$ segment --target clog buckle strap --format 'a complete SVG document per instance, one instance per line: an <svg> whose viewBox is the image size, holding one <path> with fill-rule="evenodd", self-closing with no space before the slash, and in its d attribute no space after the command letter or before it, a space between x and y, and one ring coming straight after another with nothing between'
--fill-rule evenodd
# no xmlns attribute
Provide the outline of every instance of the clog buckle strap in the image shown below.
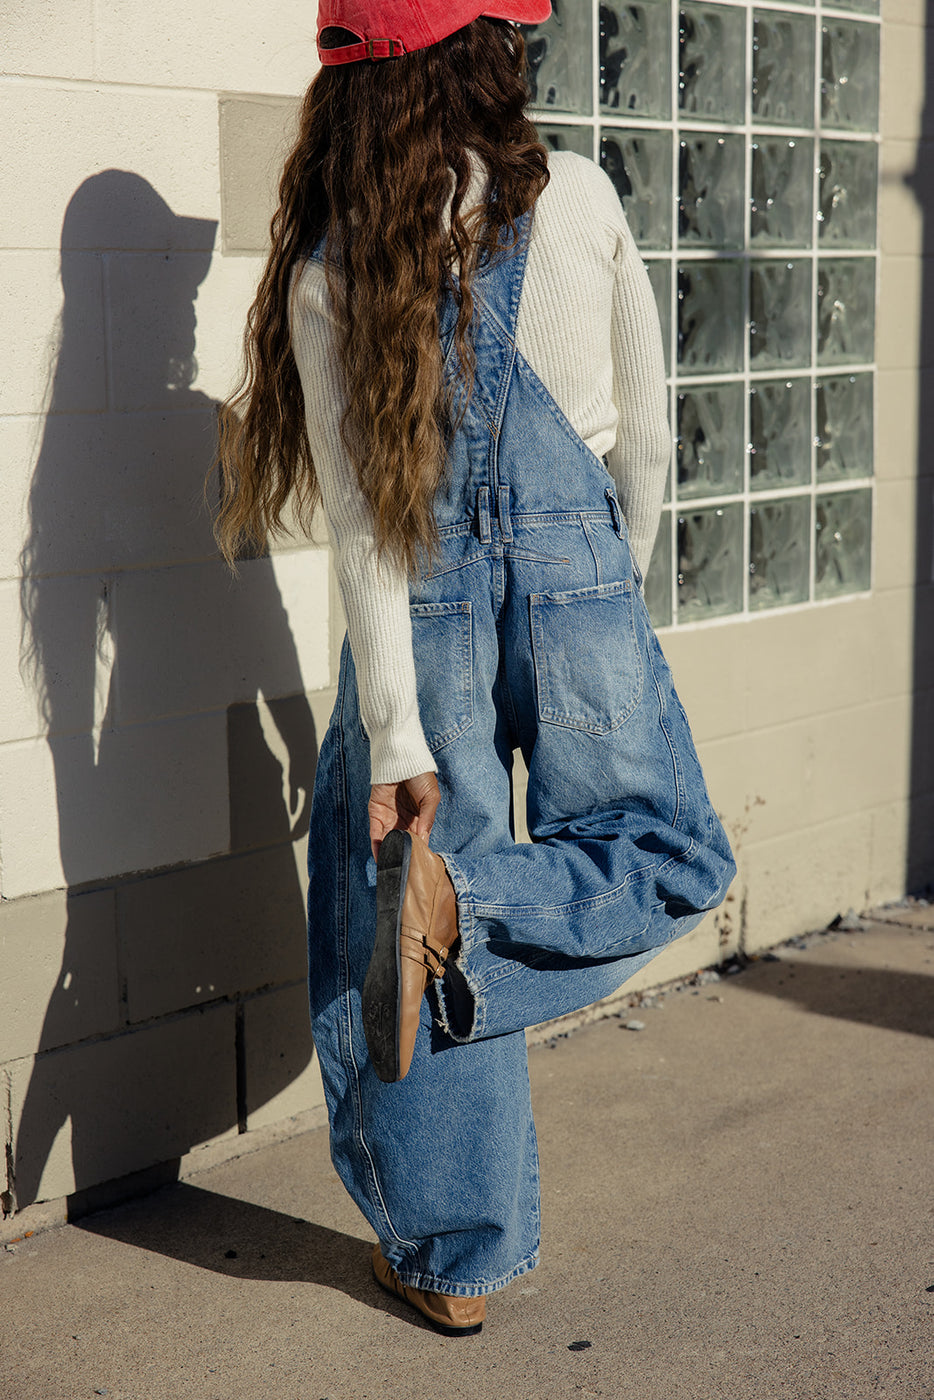
<svg viewBox="0 0 934 1400"><path fill-rule="evenodd" d="M444 976L448 948L435 949L427 940L427 936L422 934L421 938L423 949L423 955L427 976L427 986Z"/></svg>

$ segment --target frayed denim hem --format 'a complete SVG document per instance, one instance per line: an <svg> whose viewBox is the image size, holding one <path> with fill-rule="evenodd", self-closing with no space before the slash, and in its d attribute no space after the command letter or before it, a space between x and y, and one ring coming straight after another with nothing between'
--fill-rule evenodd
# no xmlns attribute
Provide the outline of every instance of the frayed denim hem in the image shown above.
<svg viewBox="0 0 934 1400"><path fill-rule="evenodd" d="M482 986L470 972L470 955L480 940L474 916L469 883L453 859L440 852L456 894L460 945L455 956L448 961L445 977L437 988L436 1009L438 1023L447 1036L457 1044L467 1044L483 1036L485 1016ZM465 1013L465 1003L468 997L471 1003L469 1018ZM460 984L455 991L453 985L457 979Z"/></svg>
<svg viewBox="0 0 934 1400"><path fill-rule="evenodd" d="M540 1263L538 1247L508 1273L494 1280L478 1280L467 1283L461 1283L429 1274L418 1272L408 1272L391 1258L381 1244L384 1257L393 1267L404 1284L421 1290L457 1297L468 1297L483 1296L501 1290L517 1278L533 1270Z"/></svg>

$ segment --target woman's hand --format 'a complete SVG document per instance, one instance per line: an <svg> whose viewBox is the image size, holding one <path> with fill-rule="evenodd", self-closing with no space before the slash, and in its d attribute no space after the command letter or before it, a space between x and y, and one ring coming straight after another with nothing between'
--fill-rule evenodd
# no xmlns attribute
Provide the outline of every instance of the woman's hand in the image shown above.
<svg viewBox="0 0 934 1400"><path fill-rule="evenodd" d="M384 836L393 828L408 831L427 840L440 802L440 793L435 772L426 772L397 783L376 784L372 786L368 806L371 846L374 858L378 857L379 847Z"/></svg>

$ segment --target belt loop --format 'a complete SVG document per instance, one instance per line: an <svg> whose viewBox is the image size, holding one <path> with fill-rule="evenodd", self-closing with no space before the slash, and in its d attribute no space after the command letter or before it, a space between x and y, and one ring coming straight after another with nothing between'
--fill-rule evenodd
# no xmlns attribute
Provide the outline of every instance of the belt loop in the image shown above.
<svg viewBox="0 0 934 1400"><path fill-rule="evenodd" d="M490 493L489 487L484 486L478 489L476 508L477 525L480 541L485 544L489 544L491 540Z"/></svg>
<svg viewBox="0 0 934 1400"><path fill-rule="evenodd" d="M606 488L605 494L610 510L614 530L618 537L622 537L623 532L622 527L622 515L620 506L615 494L611 488Z"/></svg>
<svg viewBox="0 0 934 1400"><path fill-rule="evenodd" d="M509 486L501 486L498 491L498 506L497 510L498 520L504 542L513 542L513 536L509 511Z"/></svg>

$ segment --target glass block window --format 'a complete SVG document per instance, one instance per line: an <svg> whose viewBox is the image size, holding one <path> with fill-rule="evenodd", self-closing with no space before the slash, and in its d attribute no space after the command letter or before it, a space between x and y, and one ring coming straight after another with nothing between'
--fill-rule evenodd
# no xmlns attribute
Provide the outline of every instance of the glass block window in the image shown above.
<svg viewBox="0 0 934 1400"><path fill-rule="evenodd" d="M797 0L789 4L685 0L554 0L550 21L525 30L540 137L551 149L575 151L599 161L615 185L647 267L660 314L669 380L673 443L670 485L645 593L655 626L678 625L807 604L864 591L870 587L873 492L874 322L877 278L876 215L878 174L879 0Z"/></svg>

